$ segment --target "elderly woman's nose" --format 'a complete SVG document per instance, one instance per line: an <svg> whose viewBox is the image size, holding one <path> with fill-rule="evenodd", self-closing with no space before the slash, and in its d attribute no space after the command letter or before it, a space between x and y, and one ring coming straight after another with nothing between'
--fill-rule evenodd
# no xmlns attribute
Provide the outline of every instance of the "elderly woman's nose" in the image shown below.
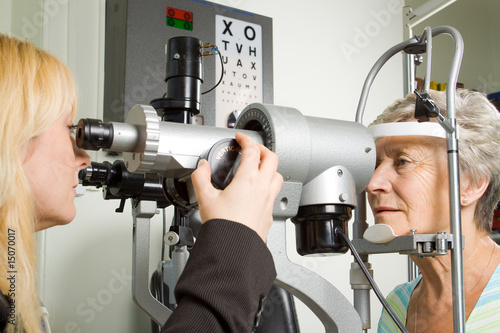
<svg viewBox="0 0 500 333"><path fill-rule="evenodd" d="M386 167L381 164L376 168L372 177L369 183L366 188L366 192L373 194L380 192L387 192L391 189L391 184L389 180L389 171Z"/></svg>

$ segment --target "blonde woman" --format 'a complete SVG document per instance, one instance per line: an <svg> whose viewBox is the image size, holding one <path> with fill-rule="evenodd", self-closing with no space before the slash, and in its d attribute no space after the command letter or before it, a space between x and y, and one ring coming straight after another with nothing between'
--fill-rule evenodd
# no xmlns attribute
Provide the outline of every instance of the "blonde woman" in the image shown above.
<svg viewBox="0 0 500 333"><path fill-rule="evenodd" d="M0 220L0 288L3 294L9 297L8 304L7 331L41 332L41 321L40 302L37 291L34 232L56 225L69 223L75 216L75 208L73 201L75 194L74 187L78 184L77 171L91 162L89 156L83 151L76 148L71 136L72 125L76 110L76 96L73 78L68 68L55 58L31 45L0 34L0 125L1 129L0 140L1 147L0 154Z"/></svg>
<svg viewBox="0 0 500 333"><path fill-rule="evenodd" d="M68 68L53 56L29 43L0 34L0 220L0 306L0 331L36 333L48 331L48 323L43 320L37 288L34 232L57 225L70 223L76 213L73 201L78 180L78 171L90 164L90 157L82 150L77 148L72 133L76 107L76 93L73 77ZM277 171L278 157L262 146L254 144L250 138L239 133L235 136L243 149L240 168L231 184L223 191L216 190L210 183L210 167L203 161L192 176L200 208L203 225L186 268L186 272L181 278L176 291L178 307L164 328L165 332L199 331L200 326L210 332L230 331L234 332L251 331L263 296L267 294L276 275L271 256L265 244L267 234L271 225L273 203L280 190L283 179Z"/></svg>

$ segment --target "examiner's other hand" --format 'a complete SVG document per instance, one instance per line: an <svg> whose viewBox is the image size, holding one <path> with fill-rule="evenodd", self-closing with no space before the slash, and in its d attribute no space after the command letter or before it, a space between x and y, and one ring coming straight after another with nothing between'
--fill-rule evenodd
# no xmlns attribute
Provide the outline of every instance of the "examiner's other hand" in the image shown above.
<svg viewBox="0 0 500 333"><path fill-rule="evenodd" d="M231 183L223 190L215 189L211 182L211 169L206 159L201 161L197 169L193 172L191 177L199 206L202 223L212 219L225 219L241 223L254 230L265 242L273 220L272 214L273 210L273 204L281 188L283 177L277 172L278 156L262 145L255 144L250 137L241 133L236 133L235 137L242 149L241 163Z"/></svg>

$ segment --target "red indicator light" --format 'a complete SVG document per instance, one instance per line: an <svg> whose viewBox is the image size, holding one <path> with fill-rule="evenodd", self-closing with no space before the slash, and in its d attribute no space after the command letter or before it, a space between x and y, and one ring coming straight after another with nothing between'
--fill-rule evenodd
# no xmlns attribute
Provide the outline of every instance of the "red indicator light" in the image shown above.
<svg viewBox="0 0 500 333"><path fill-rule="evenodd" d="M167 17L168 18L172 18L185 21L192 22L193 20L193 13L191 12L178 9L171 7L167 7L166 13Z"/></svg>

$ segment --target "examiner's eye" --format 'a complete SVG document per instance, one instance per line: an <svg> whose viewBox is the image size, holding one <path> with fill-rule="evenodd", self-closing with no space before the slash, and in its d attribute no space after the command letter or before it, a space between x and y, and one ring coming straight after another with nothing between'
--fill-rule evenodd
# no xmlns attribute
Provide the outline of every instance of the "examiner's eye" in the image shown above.
<svg viewBox="0 0 500 333"><path fill-rule="evenodd" d="M71 135L76 138L76 133L77 125L70 125L72 126L68 126Z"/></svg>

